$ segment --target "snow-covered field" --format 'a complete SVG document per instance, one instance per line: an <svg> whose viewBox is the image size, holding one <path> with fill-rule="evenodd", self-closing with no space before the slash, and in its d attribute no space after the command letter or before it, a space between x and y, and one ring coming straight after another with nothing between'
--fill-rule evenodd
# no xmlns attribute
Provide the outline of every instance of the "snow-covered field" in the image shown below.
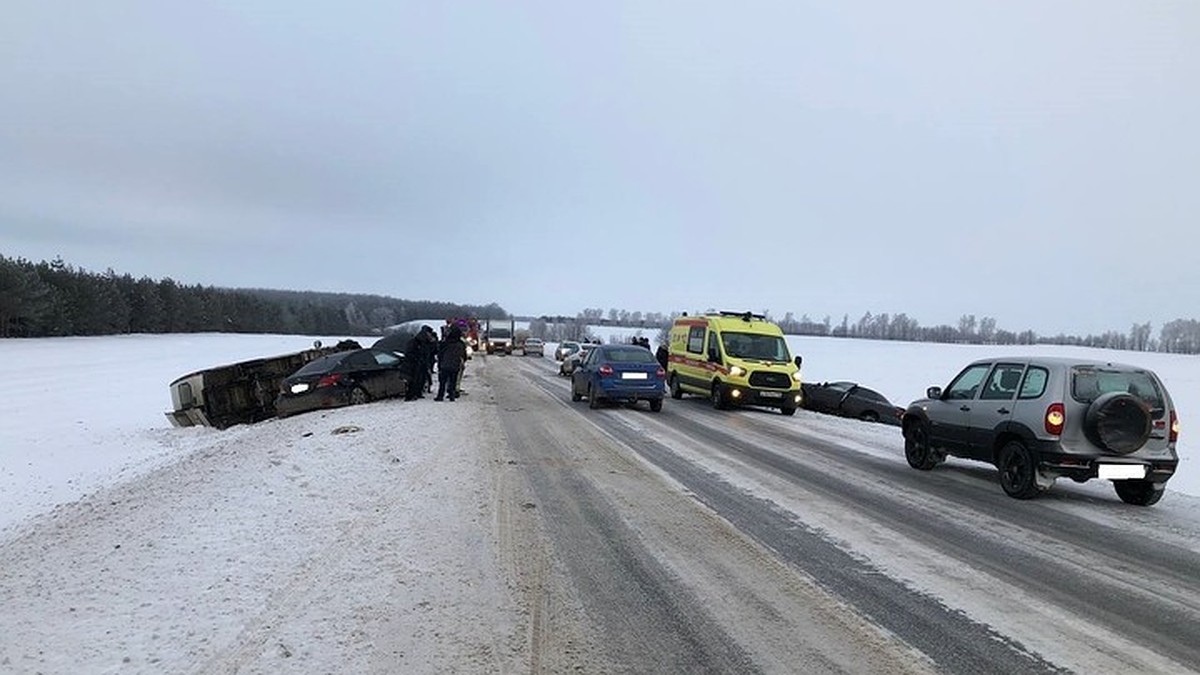
<svg viewBox="0 0 1200 675"><path fill-rule="evenodd" d="M122 481L188 454L189 439L212 430L172 429L163 414L171 405L166 384L185 373L218 365L307 348L316 338L332 344L339 336L190 335L131 335L89 338L10 339L0 341L0 359L8 370L8 386L0 390L0 532L61 503L72 501L103 486ZM1200 413L1200 358L1193 356L1045 346L1014 348L857 340L789 336L792 351L804 357L803 374L807 381L854 380L876 389L901 405L921 396L928 385L944 385L969 360L998 352L1076 355L1143 365L1153 369L1164 379L1179 409L1182 429L1179 444L1182 465L1167 489L1200 496L1200 476L1193 448L1197 447L1191 423ZM639 334L654 339L656 331L596 327L593 332L606 341ZM366 346L373 338L356 338Z"/></svg>

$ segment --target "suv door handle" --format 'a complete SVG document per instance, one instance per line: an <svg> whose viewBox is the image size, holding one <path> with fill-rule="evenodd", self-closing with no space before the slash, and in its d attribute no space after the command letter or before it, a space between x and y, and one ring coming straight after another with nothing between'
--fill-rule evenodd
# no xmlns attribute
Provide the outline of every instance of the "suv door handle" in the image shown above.
<svg viewBox="0 0 1200 675"><path fill-rule="evenodd" d="M997 410L998 413L1003 414L1005 415L1010 414L1011 411L1005 407L1002 407Z"/></svg>
<svg viewBox="0 0 1200 675"><path fill-rule="evenodd" d="M960 411L967 412L971 410L970 406L964 405L960 406Z"/></svg>

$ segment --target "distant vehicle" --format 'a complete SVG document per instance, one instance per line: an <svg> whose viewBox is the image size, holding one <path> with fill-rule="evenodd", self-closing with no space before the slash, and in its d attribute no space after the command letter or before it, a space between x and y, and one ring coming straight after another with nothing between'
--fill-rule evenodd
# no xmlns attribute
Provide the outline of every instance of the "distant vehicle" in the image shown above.
<svg viewBox="0 0 1200 675"><path fill-rule="evenodd" d="M276 414L281 417L307 411L367 403L371 401L405 395L409 383L404 360L393 351L368 348L324 356L309 363L282 380L275 403Z"/></svg>
<svg viewBox="0 0 1200 675"><path fill-rule="evenodd" d="M275 401L281 381L299 368L320 357L360 347L353 340L344 340L332 347L322 347L318 340L312 348L287 354L244 361L194 372L182 376L168 384L174 410L164 413L174 427L207 426L223 429L240 424L254 423L276 416Z"/></svg>
<svg viewBox="0 0 1200 675"><path fill-rule="evenodd" d="M1074 358L1017 356L972 361L945 387L929 387L926 398L912 402L905 411L902 422L906 460L916 470L931 470L949 455L991 463L998 468L1001 487L1011 497L1027 500L1050 488L1060 476L1081 482L1093 479L1112 480L1117 496L1126 503L1145 507L1157 503L1178 466L1177 441L1180 423L1174 404L1160 378L1148 368Z"/></svg>
<svg viewBox="0 0 1200 675"><path fill-rule="evenodd" d="M580 343L577 349L565 356L560 365L559 374L563 376L570 376L578 366L597 345L590 343Z"/></svg>
<svg viewBox="0 0 1200 675"><path fill-rule="evenodd" d="M440 337L444 340L449 330L453 326L457 326L467 341L468 351L468 359L473 352L479 351L485 347L481 341L481 330L480 325L477 319L470 317L452 317L446 319L444 325L440 326Z"/></svg>
<svg viewBox="0 0 1200 675"><path fill-rule="evenodd" d="M892 403L880 393L852 382L839 381L837 382L807 383L802 384L803 394L802 407L813 411L899 426L904 409Z"/></svg>
<svg viewBox="0 0 1200 675"><path fill-rule="evenodd" d="M605 402L625 402L635 404L639 401L648 401L651 411L656 412L661 410L666 391L665 384L666 373L650 351L641 346L629 345L599 345L588 351L588 356L572 371L572 401L577 402L586 397L592 410L598 408Z"/></svg>
<svg viewBox="0 0 1200 675"><path fill-rule="evenodd" d="M512 319L500 320L494 320L488 319L484 335L486 354L509 355L513 354L515 334L515 323Z"/></svg>
<svg viewBox="0 0 1200 675"><path fill-rule="evenodd" d="M581 343L577 341L571 341L570 340L560 342L556 348L554 354L555 361L563 361L565 358L579 349Z"/></svg>
<svg viewBox="0 0 1200 675"><path fill-rule="evenodd" d="M544 356L544 343L543 339L530 337L524 341L522 349L522 354L527 356L530 355L534 355L540 357Z"/></svg>

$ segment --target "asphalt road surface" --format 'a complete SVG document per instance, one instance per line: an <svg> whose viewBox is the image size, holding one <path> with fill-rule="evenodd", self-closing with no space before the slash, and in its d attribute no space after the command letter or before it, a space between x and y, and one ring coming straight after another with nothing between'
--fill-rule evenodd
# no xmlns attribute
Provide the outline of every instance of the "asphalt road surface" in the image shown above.
<svg viewBox="0 0 1200 675"><path fill-rule="evenodd" d="M598 411L570 401L568 378L559 377L553 359L491 358L478 370L498 404L513 463L538 519L539 578L531 592L552 594L551 604L571 606L571 633L587 634L606 672L893 672L1010 673L1061 672L1188 672L1200 666L1200 562L1195 521L1122 504L1109 492L1060 485L1040 499L1024 502L1005 497L988 466L950 463L932 472L915 472L904 463L899 429L801 412L791 418L763 409L716 411L700 398L669 399L660 414L639 406L608 405ZM539 620L539 632L554 640L556 614L549 612Z"/></svg>

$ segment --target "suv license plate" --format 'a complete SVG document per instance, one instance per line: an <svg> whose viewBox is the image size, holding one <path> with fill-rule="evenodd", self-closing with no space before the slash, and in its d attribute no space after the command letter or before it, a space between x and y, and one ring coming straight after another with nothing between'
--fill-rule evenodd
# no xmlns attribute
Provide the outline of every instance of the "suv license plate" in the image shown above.
<svg viewBox="0 0 1200 675"><path fill-rule="evenodd" d="M626 372L621 375L621 379L634 379L643 380L648 379L647 373L641 372Z"/></svg>
<svg viewBox="0 0 1200 675"><path fill-rule="evenodd" d="M765 398L782 398L783 395L782 392L768 391L762 391L764 392L759 392L759 396Z"/></svg>
<svg viewBox="0 0 1200 675"><path fill-rule="evenodd" d="M1099 479L1144 479L1146 475L1146 466L1139 464L1099 464L1097 468Z"/></svg>

